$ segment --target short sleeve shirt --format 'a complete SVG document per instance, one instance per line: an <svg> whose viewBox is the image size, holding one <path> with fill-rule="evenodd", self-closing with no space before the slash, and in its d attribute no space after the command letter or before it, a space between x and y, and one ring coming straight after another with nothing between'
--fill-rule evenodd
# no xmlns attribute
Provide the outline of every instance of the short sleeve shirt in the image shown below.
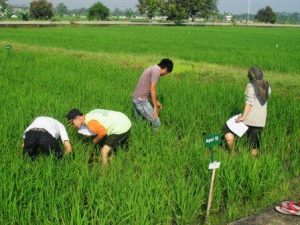
<svg viewBox="0 0 300 225"><path fill-rule="evenodd" d="M115 134L117 135L125 133L130 130L131 126L131 122L128 117L124 114L120 112L108 110L100 109L96 109L91 111L85 115L85 122L87 126L92 132L97 133L98 136L102 136L102 134L106 134L109 135ZM104 130L105 131L100 131L99 129L100 125Z"/></svg>
<svg viewBox="0 0 300 225"><path fill-rule="evenodd" d="M38 117L26 128L23 138L25 138L25 133L30 130L34 128L38 128L46 130L49 133L56 139L60 138L62 142L66 141L70 140L69 139L66 129L64 125L58 121L50 117L45 117L41 116L43 117Z"/></svg>
<svg viewBox="0 0 300 225"><path fill-rule="evenodd" d="M139 80L133 95L133 99L139 100L142 101L147 101L150 97L151 90L150 92L151 87L151 83L156 83L159 81L161 69L158 65L154 65L154 66L148 68L144 71Z"/></svg>

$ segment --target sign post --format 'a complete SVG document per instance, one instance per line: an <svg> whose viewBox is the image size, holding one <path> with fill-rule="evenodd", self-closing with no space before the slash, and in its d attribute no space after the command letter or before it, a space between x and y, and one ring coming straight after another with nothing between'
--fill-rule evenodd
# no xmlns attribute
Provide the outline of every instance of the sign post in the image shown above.
<svg viewBox="0 0 300 225"><path fill-rule="evenodd" d="M10 55L11 49L12 51L12 46L11 45L7 45L3 48L5 48L7 52L7 55Z"/></svg>
<svg viewBox="0 0 300 225"><path fill-rule="evenodd" d="M209 149L211 156L211 162L209 165L209 170L212 170L212 174L211 178L209 194L207 208L206 218L205 220L207 224L209 220L209 218L210 210L213 196L213 192L214 184L216 169L218 169L220 166L221 162L218 162L214 161L214 156L213 147L220 144L221 142L221 135L219 134L212 134L210 135L206 135L205 138L205 146Z"/></svg>

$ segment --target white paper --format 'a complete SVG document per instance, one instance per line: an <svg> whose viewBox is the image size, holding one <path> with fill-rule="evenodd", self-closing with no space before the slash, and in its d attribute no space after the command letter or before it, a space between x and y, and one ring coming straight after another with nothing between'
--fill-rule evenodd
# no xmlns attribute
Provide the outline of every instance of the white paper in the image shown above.
<svg viewBox="0 0 300 225"><path fill-rule="evenodd" d="M83 125L83 127L82 125L78 131L79 134L86 136L94 136L95 134L89 130L86 126Z"/></svg>
<svg viewBox="0 0 300 225"><path fill-rule="evenodd" d="M217 161L214 162L209 164L209 170L216 169L218 169L220 166L221 162L215 162Z"/></svg>
<svg viewBox="0 0 300 225"><path fill-rule="evenodd" d="M230 130L237 135L237 136L242 137L248 129L248 128L249 127L242 122L238 122L237 124L236 119L237 119L239 115L235 115L226 122L227 125Z"/></svg>

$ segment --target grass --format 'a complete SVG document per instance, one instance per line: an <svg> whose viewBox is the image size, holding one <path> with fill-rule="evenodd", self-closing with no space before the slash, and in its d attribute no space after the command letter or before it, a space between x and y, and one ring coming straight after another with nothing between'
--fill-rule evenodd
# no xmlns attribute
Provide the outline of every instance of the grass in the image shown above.
<svg viewBox="0 0 300 225"><path fill-rule="evenodd" d="M300 50L300 29L290 28L280 28L272 29L264 28L208 27L167 27L159 26L155 27L139 26L134 27L120 26L112 26L114 27L74 28L24 29L25 28L13 29L1 29L0 40L14 41L18 43L31 45L97 52L120 53L136 54L141 56L150 54L154 55L158 54L198 62L204 62L222 65L230 65L236 67L248 68L251 65L258 64L266 70L288 73L300 74L300 67L299 65L300 57L298 53Z"/></svg>
<svg viewBox="0 0 300 225"><path fill-rule="evenodd" d="M210 175L207 169L210 157L203 143L202 134L219 132L230 115L241 111L243 104L243 94L246 83L246 62L234 56L240 64L222 63L201 60L190 44L174 45L172 55L176 67L172 74L161 79L158 92L164 106L161 116L163 127L154 135L147 123L136 123L131 110L131 96L142 69L157 62L161 57L169 55L154 44L144 40L130 39L122 44L119 36L109 41L109 33L126 32L135 37L142 27L108 27L97 28L1 29L0 44L13 43L13 52L9 55L2 49L0 53L1 82L0 87L1 114L0 171L0 195L0 224L200 224L205 214ZM217 172L211 218L211 224L219 225L258 211L290 195L289 180L300 175L299 164L299 79L296 61L290 60L288 66L281 64L265 72L266 79L271 82L273 90L269 105L267 126L264 131L260 158L252 159L244 139L239 140L235 151L230 153L219 147L215 148L216 158L222 162L221 167ZM73 128L67 128L74 147L74 153L60 161L51 158L41 157L34 163L22 156L21 137L25 128L37 115L53 116L66 124L64 116L72 107L78 107L85 112L95 108L113 109L124 112L131 118L133 125L129 151L119 151L108 169L96 164L88 166L89 157L95 150L92 144L78 136ZM248 29L262 38L268 33L277 34L279 39L288 44L287 48L292 52L298 47L285 39L288 32L298 33L297 29ZM171 33L175 30L181 35L190 29L193 33L194 28L160 28L150 28L144 32ZM233 35L230 31L223 28L209 28L220 36ZM98 42L94 35L103 33L108 45L92 45ZM142 43L153 47L142 54ZM195 56L191 59L187 57L188 50ZM234 30L236 37L244 28ZM267 65L270 59L266 57L262 64ZM265 46L266 51L271 53L273 48ZM279 74L280 68L286 68L284 74ZM55 36L56 32L64 32L65 35ZM300 57L294 52L290 59ZM162 46L165 39L161 35L162 41L157 44ZM227 53L219 49L219 56ZM90 33L90 39L84 39ZM44 35L49 38L41 39Z"/></svg>

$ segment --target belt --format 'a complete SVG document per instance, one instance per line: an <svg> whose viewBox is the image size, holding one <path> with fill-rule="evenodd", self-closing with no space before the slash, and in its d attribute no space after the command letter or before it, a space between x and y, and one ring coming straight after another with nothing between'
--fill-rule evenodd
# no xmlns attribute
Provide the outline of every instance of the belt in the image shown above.
<svg viewBox="0 0 300 225"><path fill-rule="evenodd" d="M29 130L32 131L36 131L43 132L47 132L45 129L41 128L33 128Z"/></svg>

